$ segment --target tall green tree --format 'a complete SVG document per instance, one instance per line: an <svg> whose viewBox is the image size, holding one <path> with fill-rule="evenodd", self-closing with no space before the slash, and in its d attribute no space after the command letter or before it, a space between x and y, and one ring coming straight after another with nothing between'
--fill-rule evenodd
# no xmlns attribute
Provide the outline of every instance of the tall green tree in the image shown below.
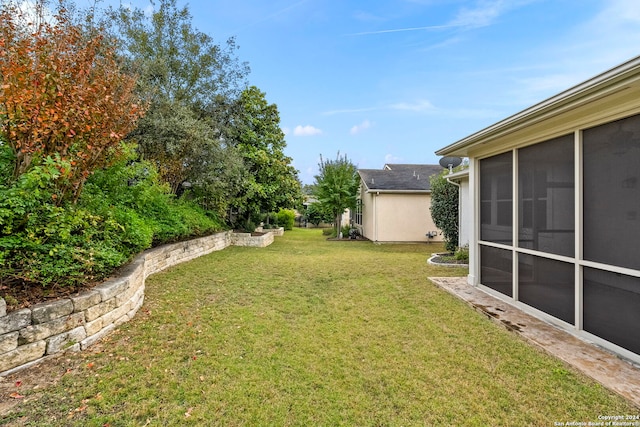
<svg viewBox="0 0 640 427"><path fill-rule="evenodd" d="M435 224L443 233L445 241L445 247L447 251L454 252L458 245L458 241L459 225L458 227L459 194L458 187L446 180L447 170L441 173L430 177L431 195L431 207L430 205L431 216Z"/></svg>
<svg viewBox="0 0 640 427"><path fill-rule="evenodd" d="M151 3L156 8L150 15L141 9L132 9L122 6L117 9L109 9L107 14L112 33L120 39L122 56L129 68L140 76L138 90L151 104L148 113L128 138L137 141L142 158L152 162L157 166L162 178L169 183L174 193L180 193L186 183L206 207L224 211L231 196L237 192L242 179L241 159L233 145L226 140L227 128L235 122L229 117L246 82L248 66L238 60L236 42L232 37L223 44L217 44L212 37L194 28L188 7L178 7L175 0L160 0Z"/></svg>
<svg viewBox="0 0 640 427"><path fill-rule="evenodd" d="M235 124L229 131L229 141L234 145L243 161L246 172L242 185L234 201L234 206L240 213L240 219L245 221L256 217L262 213L274 212L282 208L288 209L297 207L301 202L302 196L301 186L296 170L291 164L292 159L284 154L286 143L280 125L279 113L276 105L267 103L266 94L253 85L243 91L238 101L237 114L234 118Z"/></svg>
<svg viewBox="0 0 640 427"><path fill-rule="evenodd" d="M346 209L356 209L357 197L359 186L359 181L356 167L345 155L341 157L339 151L335 160L324 160L320 155L319 174L315 176L315 195L321 205L321 207L332 214L335 221L336 231L339 236L342 219L342 215Z"/></svg>

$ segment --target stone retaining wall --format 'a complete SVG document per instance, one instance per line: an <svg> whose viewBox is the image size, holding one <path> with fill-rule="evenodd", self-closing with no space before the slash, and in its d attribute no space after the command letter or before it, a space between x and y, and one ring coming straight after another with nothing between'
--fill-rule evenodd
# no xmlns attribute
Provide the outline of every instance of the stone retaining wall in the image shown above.
<svg viewBox="0 0 640 427"><path fill-rule="evenodd" d="M236 246L263 247L270 245L274 240L274 233L268 232L262 235L254 236L250 233L232 233L232 244Z"/></svg>
<svg viewBox="0 0 640 427"><path fill-rule="evenodd" d="M239 233L223 232L209 236L159 247L143 252L123 269L119 277L109 279L90 290L67 298L35 305L29 308L7 313L5 301L0 297L0 376L5 376L38 363L47 357L65 351L78 351L86 349L112 331L119 325L131 319L142 305L144 301L145 279L150 275L169 267L233 245L260 247L265 247L274 241L273 233L253 237L248 233Z"/></svg>

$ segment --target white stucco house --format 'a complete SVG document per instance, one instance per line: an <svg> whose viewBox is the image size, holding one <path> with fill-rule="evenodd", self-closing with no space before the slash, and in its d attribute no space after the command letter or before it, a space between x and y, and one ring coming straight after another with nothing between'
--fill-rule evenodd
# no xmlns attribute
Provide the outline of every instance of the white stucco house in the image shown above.
<svg viewBox="0 0 640 427"><path fill-rule="evenodd" d="M469 284L483 290L582 338L593 342L635 362L640 362L640 224L640 56L436 151L437 155L468 157L469 227L467 231L470 251Z"/></svg>
<svg viewBox="0 0 640 427"><path fill-rule="evenodd" d="M431 200L430 176L443 172L443 168L438 165L410 164L387 164L381 169L363 169L357 170L361 180L357 211L352 216L355 226L363 236L375 242L442 242L442 234L432 221L430 212Z"/></svg>

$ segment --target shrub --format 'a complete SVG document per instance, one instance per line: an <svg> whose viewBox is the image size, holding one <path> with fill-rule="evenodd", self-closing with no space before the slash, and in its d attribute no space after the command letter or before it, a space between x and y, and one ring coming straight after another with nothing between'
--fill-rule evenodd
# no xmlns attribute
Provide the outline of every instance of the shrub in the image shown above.
<svg viewBox="0 0 640 427"><path fill-rule="evenodd" d="M454 255L455 259L460 261L464 261L468 262L469 258L469 250L468 246L463 246L465 247L458 247Z"/></svg>
<svg viewBox="0 0 640 427"><path fill-rule="evenodd" d="M323 228L322 230L322 234L323 236L336 237L336 235L335 228Z"/></svg>
<svg viewBox="0 0 640 427"><path fill-rule="evenodd" d="M443 232L446 250L450 252L454 252L458 244L458 187L447 181L445 176L449 171L444 171L440 174L430 177L431 191L431 215L435 225Z"/></svg>
<svg viewBox="0 0 640 427"><path fill-rule="evenodd" d="M311 223L317 227L323 222L328 223L332 222L334 218L333 218L332 214L325 209L322 208L321 204L317 203L311 203L306 210L305 217L307 221Z"/></svg>
<svg viewBox="0 0 640 427"><path fill-rule="evenodd" d="M251 233L255 231L256 227L255 222L254 224L251 220L247 220L243 222L239 228L242 231L247 233Z"/></svg>
<svg viewBox="0 0 640 427"><path fill-rule="evenodd" d="M295 213L293 210L285 209L281 209L277 215L278 220L278 224L286 230L292 230L294 225L295 217Z"/></svg>
<svg viewBox="0 0 640 427"><path fill-rule="evenodd" d="M159 183L153 165L124 159L112 167L98 171L88 179L78 204L68 202L58 206L56 180L60 178L59 168L65 164L58 158L48 158L36 161L30 170L11 183L3 176L0 182L0 277L5 285L32 283L47 287L60 286L75 286L104 278L136 254L156 243L160 243L218 231L223 228L219 220L191 202L175 198L169 194L166 186ZM2 156L0 156L0 172L5 170Z"/></svg>

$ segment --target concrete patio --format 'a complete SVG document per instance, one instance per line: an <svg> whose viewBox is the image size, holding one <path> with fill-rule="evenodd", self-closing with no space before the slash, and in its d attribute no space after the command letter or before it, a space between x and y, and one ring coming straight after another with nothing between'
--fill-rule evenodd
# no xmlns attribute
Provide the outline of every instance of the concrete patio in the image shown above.
<svg viewBox="0 0 640 427"><path fill-rule="evenodd" d="M536 318L511 305L504 302L475 287L468 285L464 277L428 278L438 286L466 302L472 307L497 323L518 334L526 340L565 362L609 389L619 394L640 408L640 367L620 358L613 354L593 344L580 339L554 326Z"/></svg>

